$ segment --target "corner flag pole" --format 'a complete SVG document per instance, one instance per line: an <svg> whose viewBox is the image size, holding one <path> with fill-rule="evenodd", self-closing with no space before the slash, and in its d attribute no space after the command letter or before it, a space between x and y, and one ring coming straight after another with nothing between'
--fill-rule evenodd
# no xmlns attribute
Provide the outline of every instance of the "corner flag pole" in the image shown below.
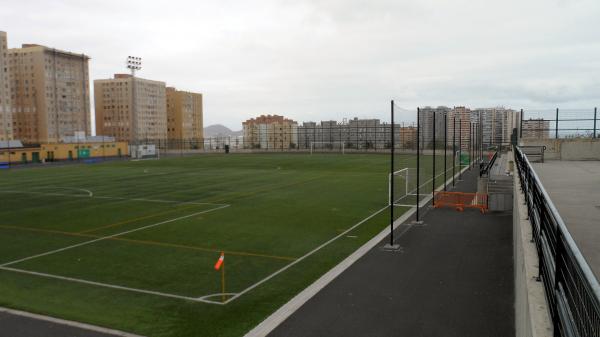
<svg viewBox="0 0 600 337"><path fill-rule="evenodd" d="M225 302L226 298L225 291L225 264L223 260L223 264L221 270L222 270L221 275L222 297L222 302ZM221 256L224 256L224 253L222 253L223 255Z"/></svg>
<svg viewBox="0 0 600 337"><path fill-rule="evenodd" d="M214 268L221 271L221 288L222 300L224 303L226 299L225 290L225 267L224 256L224 252L221 252L220 256L215 265Z"/></svg>

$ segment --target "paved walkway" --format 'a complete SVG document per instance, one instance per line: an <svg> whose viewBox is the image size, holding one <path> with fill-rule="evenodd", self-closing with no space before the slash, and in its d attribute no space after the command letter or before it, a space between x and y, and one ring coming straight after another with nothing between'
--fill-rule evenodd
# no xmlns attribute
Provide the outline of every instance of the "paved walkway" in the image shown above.
<svg viewBox="0 0 600 337"><path fill-rule="evenodd" d="M353 336L460 337L501 337L514 336L514 296L512 242L512 213L490 213L483 215L473 209L461 213L451 209L429 209L424 216L425 226L398 226L396 237L403 233L396 241L403 247L402 252L387 252L380 250L385 240L339 276L270 333L270 337L286 336L319 337ZM464 180L456 190L461 191L476 191L476 173L474 169L464 175Z"/></svg>

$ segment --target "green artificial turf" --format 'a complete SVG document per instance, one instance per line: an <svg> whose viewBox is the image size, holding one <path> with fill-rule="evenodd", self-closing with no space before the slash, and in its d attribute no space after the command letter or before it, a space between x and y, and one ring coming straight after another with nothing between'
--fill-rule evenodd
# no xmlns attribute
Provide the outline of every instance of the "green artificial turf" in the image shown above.
<svg viewBox="0 0 600 337"><path fill-rule="evenodd" d="M212 268L221 251L225 252L226 292L239 293L291 263L387 205L389 156L378 154L318 154L244 154L218 155L214 154L146 161L112 162L90 165L73 165L0 171L0 266L190 298L196 298L221 292L221 273ZM389 222L389 213L383 212L288 269L224 305L214 304L21 273L0 268L0 305L150 336L241 336L344 258L386 227ZM415 156L397 155L396 168L415 167ZM422 158L423 176L431 175L431 156ZM443 157L438 157L438 173L443 171ZM82 245L48 254L53 251L78 244ZM395 215L400 216L405 209L399 208ZM221 302L221 295L209 299Z"/></svg>

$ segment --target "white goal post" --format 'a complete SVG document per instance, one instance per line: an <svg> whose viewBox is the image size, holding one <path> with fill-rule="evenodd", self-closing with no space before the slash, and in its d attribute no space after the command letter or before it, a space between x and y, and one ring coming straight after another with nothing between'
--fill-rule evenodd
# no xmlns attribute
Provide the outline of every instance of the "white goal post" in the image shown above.
<svg viewBox="0 0 600 337"><path fill-rule="evenodd" d="M314 154L312 153L318 151L323 151L332 152L335 150L340 150L342 154L345 154L345 142L341 141L314 141L310 143L310 154Z"/></svg>
<svg viewBox="0 0 600 337"><path fill-rule="evenodd" d="M401 207L411 207L415 204L408 205L405 199L411 196L416 196L417 189L416 186L416 175L417 171L416 168L404 168L388 175L388 205L400 206ZM394 186L392 190L392 179L394 179ZM394 193L391 193L393 189Z"/></svg>

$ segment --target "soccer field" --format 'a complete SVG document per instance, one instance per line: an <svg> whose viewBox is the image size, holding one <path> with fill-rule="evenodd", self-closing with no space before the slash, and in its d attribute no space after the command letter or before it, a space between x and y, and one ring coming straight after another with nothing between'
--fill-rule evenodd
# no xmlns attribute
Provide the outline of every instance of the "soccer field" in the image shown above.
<svg viewBox="0 0 600 337"><path fill-rule="evenodd" d="M335 155L271 154L236 154L232 155L207 155L146 161L112 162L90 165L73 165L0 171L0 305L152 336L241 336L267 316L388 225L388 214L384 212L388 199L389 156L374 154ZM415 156L399 155L396 167L414 167ZM213 267L222 251L225 255L225 272L216 271ZM431 172L431 156L421 158L426 172ZM439 171L443 171L443 157L439 157Z"/></svg>

